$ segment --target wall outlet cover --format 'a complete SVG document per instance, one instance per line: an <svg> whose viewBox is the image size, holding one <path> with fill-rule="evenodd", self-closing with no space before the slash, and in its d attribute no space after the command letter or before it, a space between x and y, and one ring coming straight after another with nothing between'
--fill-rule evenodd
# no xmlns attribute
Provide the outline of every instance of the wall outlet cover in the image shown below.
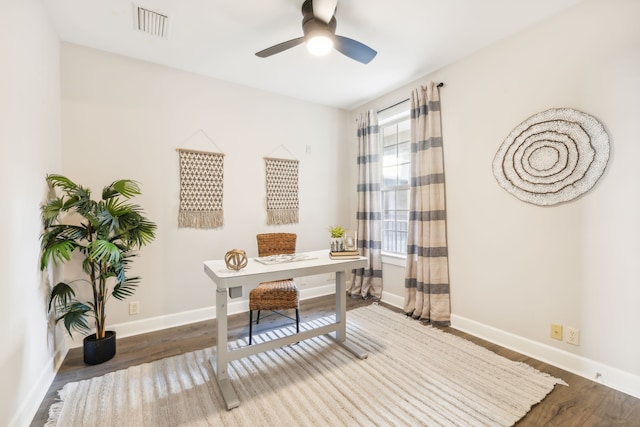
<svg viewBox="0 0 640 427"><path fill-rule="evenodd" d="M578 328L567 326L565 329L565 334L564 338L565 342L566 342L573 345L579 345L580 341L580 332Z"/></svg>
<svg viewBox="0 0 640 427"><path fill-rule="evenodd" d="M554 339L562 341L563 337L563 329L562 325L556 324L551 324L550 331L550 337Z"/></svg>

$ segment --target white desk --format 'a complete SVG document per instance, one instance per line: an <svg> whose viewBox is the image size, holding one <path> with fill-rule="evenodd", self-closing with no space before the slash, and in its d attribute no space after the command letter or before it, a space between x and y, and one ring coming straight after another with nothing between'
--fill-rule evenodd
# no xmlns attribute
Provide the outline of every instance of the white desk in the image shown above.
<svg viewBox="0 0 640 427"><path fill-rule="evenodd" d="M217 354L216 367L216 378L228 410L239 406L239 400L229 380L227 369L229 362L235 360L323 334L335 333L334 340L358 357L363 359L368 356L359 348L348 342L346 338L346 275L353 269L367 267L367 260L364 256L356 259L334 260L330 259L328 250L303 253L311 259L268 265L249 259L248 265L240 271L227 270L224 260L204 261L204 272L216 283ZM231 298L242 297L242 285L252 288L262 282L320 274L336 272L336 298L335 323L270 341L240 348L230 351L228 347L227 302L227 291Z"/></svg>

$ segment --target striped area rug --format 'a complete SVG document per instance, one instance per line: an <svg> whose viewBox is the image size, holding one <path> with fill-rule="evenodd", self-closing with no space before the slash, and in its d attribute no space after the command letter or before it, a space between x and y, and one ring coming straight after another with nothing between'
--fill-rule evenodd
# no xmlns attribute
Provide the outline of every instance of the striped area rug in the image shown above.
<svg viewBox="0 0 640 427"><path fill-rule="evenodd" d="M227 412L213 375L212 359L216 348L210 348L140 365L87 380L66 384L60 392L60 401L51 406L48 426L312 426L399 426L508 426L520 419L556 385L564 382L522 363L510 361L468 341L420 323L378 305L372 305L347 312L349 339L369 353L368 359L359 360L325 336L315 338L232 362L229 369L230 377L240 399L240 407ZM292 328L254 337L257 342L293 332ZM301 324L304 329L327 323L327 319ZM245 339L230 346L246 346Z"/></svg>

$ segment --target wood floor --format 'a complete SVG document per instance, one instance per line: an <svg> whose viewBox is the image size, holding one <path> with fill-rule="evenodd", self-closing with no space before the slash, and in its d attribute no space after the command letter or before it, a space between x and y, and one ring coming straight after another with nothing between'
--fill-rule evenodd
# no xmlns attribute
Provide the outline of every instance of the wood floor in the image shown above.
<svg viewBox="0 0 640 427"><path fill-rule="evenodd" d="M564 427L583 426L640 426L640 400L539 361L490 343L451 328L441 328L446 331L470 340L507 358L529 364L539 370L563 379L569 386L557 386L541 403L536 405L516 426L560 426ZM66 358L30 426L43 426L48 417L48 408L56 399L58 390L68 382L78 381L136 365L212 346L215 342L215 320L211 320L136 336L118 339L116 356L112 360L96 366L88 366L83 363L81 348L71 349ZM307 321L333 313L335 299L332 295L301 302L301 321ZM228 321L230 341L248 335L248 315L242 314L230 316ZM261 324L254 328L254 333L260 333L289 321L277 315L261 319ZM372 303L364 300L347 298L348 310Z"/></svg>

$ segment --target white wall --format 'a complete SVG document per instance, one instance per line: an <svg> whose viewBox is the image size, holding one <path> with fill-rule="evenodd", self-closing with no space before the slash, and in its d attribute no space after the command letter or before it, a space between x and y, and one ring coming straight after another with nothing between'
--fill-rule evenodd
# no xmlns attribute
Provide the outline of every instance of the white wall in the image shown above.
<svg viewBox="0 0 640 427"><path fill-rule="evenodd" d="M0 354L0 425L28 425L54 375L52 357L54 344L47 328L46 304L48 288L39 270L39 235L41 231L39 207L46 195L45 174L60 169L59 41L40 2L36 0L11 0L0 3L0 59L0 177L3 187L2 207L0 211L0 274L3 291L0 301L0 321L4 331Z"/></svg>
<svg viewBox="0 0 640 427"><path fill-rule="evenodd" d="M353 111L350 126L358 113L368 108L379 109L408 97L411 89L432 79L447 84L441 91L447 194L453 325L593 378L600 372L602 382L640 397L640 342L637 331L640 320L638 278L640 274L640 168L636 161L640 156L639 131L640 95L640 2L632 0L589 0L531 29L436 72ZM538 207L517 200L498 185L492 173L492 159L502 142L514 127L531 115L552 107L569 107L589 113L603 122L611 139L611 157L604 175L592 190L578 199L556 207ZM577 347L549 338L549 327L552 322L581 329L581 345ZM398 283L388 284L385 270L385 291L398 288Z"/></svg>
<svg viewBox="0 0 640 427"><path fill-rule="evenodd" d="M352 225L355 200L345 189L354 188L354 176L345 172L355 164L354 118L364 107L380 108L408 97L409 89L432 78L447 83L442 91L448 199L454 325L592 377L596 368L604 373L601 381L640 396L640 348L635 327L640 323L638 273L640 207L637 118L640 114L640 29L636 24L640 3L634 0L588 1L543 24L386 95L351 114L327 108L72 45L62 47L63 146L60 139L59 42L39 1L11 0L0 5L0 54L5 60L0 68L0 177L5 184L5 204L0 211L2 275L6 283L0 318L10 331L0 349L0 425L27 425L54 375L55 349L67 349L47 330L47 284L38 269L39 206L45 196L44 174L60 171L97 191L111 180L126 177L141 181L144 194L139 200L159 227L157 241L143 250L134 271L144 278L135 300L140 301L141 315L127 316L127 302L112 301L108 320L125 331L140 331L138 323L159 326L167 316L166 324L212 315L213 287L202 271L202 260L221 257L229 248L240 247L255 255L255 233L270 230L298 232L300 251L326 246L328 225L339 223ZM500 188L490 172L493 155L510 130L527 117L546 108L566 106L582 110L602 120L612 139L612 156L606 172L594 189L578 200L553 208L541 208L518 201ZM178 229L176 225L178 186L177 148L211 149L206 141L189 137L202 128L227 155L225 159L225 227L216 231ZM301 161L301 222L293 226L269 227L265 225L262 157L276 152L281 143ZM574 347L547 338L550 321L581 328L581 347ZM385 289L393 300L401 299L401 269L385 264ZM328 278L308 278L306 288L328 282ZM249 113L257 116L251 121L243 117Z"/></svg>
<svg viewBox="0 0 640 427"><path fill-rule="evenodd" d="M62 43L63 172L72 179L97 191L114 179L131 178L141 182L143 195L138 201L158 227L156 242L142 249L132 272L144 279L134 297L124 302L112 300L108 309L109 323L122 335L213 316L215 298L213 282L203 273L203 260L222 258L228 249L239 248L246 250L249 256L257 255L255 235L262 232L286 231L298 233L297 250L302 251L328 248L328 227L349 217L348 196L343 184L347 175L346 133L347 112L317 105L83 47ZM177 224L179 189L178 148L217 151L216 146L224 153L224 227L214 230L178 229ZM280 156L299 159L300 223L286 226L266 226L264 156ZM299 279L302 288L329 284L327 276ZM128 316L128 301L140 301L140 315ZM242 308L231 300L230 310ZM208 140L199 130L204 131L214 142Z"/></svg>

